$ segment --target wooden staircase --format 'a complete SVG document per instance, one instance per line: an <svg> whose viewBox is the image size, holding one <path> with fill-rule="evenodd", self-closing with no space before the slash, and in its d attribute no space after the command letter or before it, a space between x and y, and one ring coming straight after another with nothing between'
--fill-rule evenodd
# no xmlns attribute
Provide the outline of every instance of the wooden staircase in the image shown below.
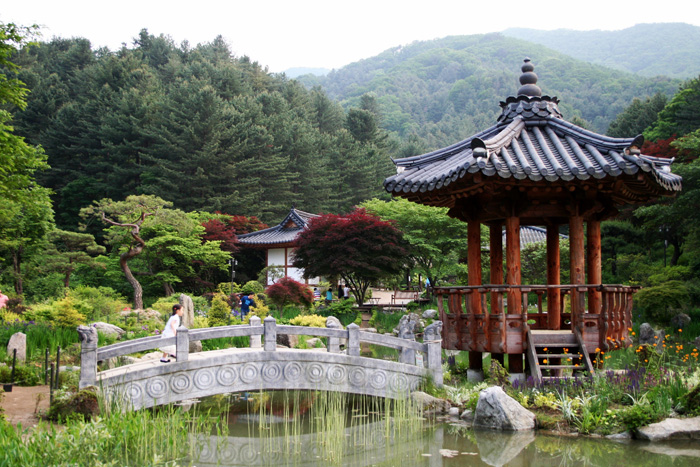
<svg viewBox="0 0 700 467"><path fill-rule="evenodd" d="M545 381L566 377L577 376L585 372L593 373L594 369L588 352L580 334L577 330L572 331L566 330L561 331L549 330L528 330L527 337L527 359L531 375L538 384Z"/></svg>

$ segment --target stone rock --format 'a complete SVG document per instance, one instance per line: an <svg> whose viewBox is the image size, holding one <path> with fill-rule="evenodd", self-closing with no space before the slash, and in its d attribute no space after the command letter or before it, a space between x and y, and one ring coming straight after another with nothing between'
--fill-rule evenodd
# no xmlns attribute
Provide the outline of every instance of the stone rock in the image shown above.
<svg viewBox="0 0 700 467"><path fill-rule="evenodd" d="M451 407L449 403L445 400L437 398L421 391L416 391L411 394L411 399L417 404L423 407L424 414L428 414L445 413L449 411Z"/></svg>
<svg viewBox="0 0 700 467"><path fill-rule="evenodd" d="M89 420L97 416L100 412L97 393L98 393L98 388L91 386L71 395L65 398L58 398L54 400L49 411L48 418L51 420L61 420L68 416L80 416L85 420Z"/></svg>
<svg viewBox="0 0 700 467"><path fill-rule="evenodd" d="M306 341L306 343L309 348L315 348L317 344L317 343L321 342L320 338L316 337L311 337L313 338L308 338Z"/></svg>
<svg viewBox="0 0 700 467"><path fill-rule="evenodd" d="M326 320L326 326L327 328L332 327L338 329L343 329L343 327L339 319L333 316L328 316Z"/></svg>
<svg viewBox="0 0 700 467"><path fill-rule="evenodd" d="M96 322L91 324L97 331L109 336L113 336L119 338L126 333L123 329L115 325L109 323L101 322Z"/></svg>
<svg viewBox="0 0 700 467"><path fill-rule="evenodd" d="M479 454L482 461L489 465L496 466L502 466L509 463L514 459L531 443L535 440L535 435L534 431L523 431L507 433L502 433L490 431L475 430L474 433Z"/></svg>
<svg viewBox="0 0 700 467"><path fill-rule="evenodd" d="M182 325L188 329L192 329L194 325L194 305L191 297L185 294L180 294L179 299L179 303L183 308L184 310L182 318Z"/></svg>
<svg viewBox="0 0 700 467"><path fill-rule="evenodd" d="M480 393L475 412L474 425L476 427L498 430L506 430L513 431L530 430L535 428L535 415L505 393L501 387L497 386L493 386L483 390Z"/></svg>
<svg viewBox="0 0 700 467"><path fill-rule="evenodd" d="M424 319L433 319L437 316L438 312L437 310L433 309L428 309L423 312L422 317Z"/></svg>
<svg viewBox="0 0 700 467"><path fill-rule="evenodd" d="M637 430L636 437L640 439L652 441L678 440L683 439L700 439L700 417L680 419L669 418L657 423L642 427Z"/></svg>
<svg viewBox="0 0 700 467"><path fill-rule="evenodd" d="M448 411L448 415L451 417L455 418L459 418L460 414L459 407L451 407Z"/></svg>
<svg viewBox="0 0 700 467"><path fill-rule="evenodd" d="M277 344L282 345L289 348L294 348L298 347L299 339L299 335L277 334Z"/></svg>
<svg viewBox="0 0 700 467"><path fill-rule="evenodd" d="M424 331L424 342L433 341L437 341L441 340L441 335L443 324L441 321L436 321L426 327Z"/></svg>
<svg viewBox="0 0 700 467"><path fill-rule="evenodd" d="M120 356L114 357L108 359L104 364L106 369L112 369L123 366L128 365L139 362L141 360L135 357L129 356Z"/></svg>
<svg viewBox="0 0 700 467"><path fill-rule="evenodd" d="M695 348L696 348L700 347L700 336L699 336L695 338L693 342Z"/></svg>
<svg viewBox="0 0 700 467"><path fill-rule="evenodd" d="M649 323L642 323L640 327L639 334L639 345L656 345L656 338L653 336L657 336L657 335Z"/></svg>
<svg viewBox="0 0 700 467"><path fill-rule="evenodd" d="M408 313L400 318L400 320L397 326L394 330L394 334L399 336L411 334L415 336L417 334L423 331L423 326L419 315L415 313Z"/></svg>
<svg viewBox="0 0 700 467"><path fill-rule="evenodd" d="M474 413L472 410L466 409L461 413L460 418L462 420L470 423L473 421Z"/></svg>
<svg viewBox="0 0 700 467"><path fill-rule="evenodd" d="M624 432L607 435L606 438L612 440L617 440L615 441L622 440L628 440L632 438L632 434L628 431L624 431Z"/></svg>
<svg viewBox="0 0 700 467"><path fill-rule="evenodd" d="M201 341L190 341L189 344L189 353L195 353L202 352L202 345Z"/></svg>
<svg viewBox="0 0 700 467"><path fill-rule="evenodd" d="M17 332L11 336L7 346L7 353L10 358L12 358L14 349L16 352L17 362L26 362L27 352L26 354L27 340L26 334L21 332Z"/></svg>
<svg viewBox="0 0 700 467"><path fill-rule="evenodd" d="M378 332L376 328L371 328L371 327L369 328L361 329L362 331L370 333L374 333L376 334Z"/></svg>
<svg viewBox="0 0 700 467"><path fill-rule="evenodd" d="M691 319L690 316L684 313L680 313L671 318L671 325L676 329L683 329L691 323Z"/></svg>

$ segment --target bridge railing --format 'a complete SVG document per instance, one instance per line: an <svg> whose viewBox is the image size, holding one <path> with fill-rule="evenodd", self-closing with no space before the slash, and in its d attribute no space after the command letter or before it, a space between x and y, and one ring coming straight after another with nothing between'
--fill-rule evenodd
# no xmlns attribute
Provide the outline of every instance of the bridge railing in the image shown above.
<svg viewBox="0 0 700 467"><path fill-rule="evenodd" d="M326 328L284 325L278 325L273 317L267 317L261 325L260 317L251 317L249 325L236 325L190 330L182 326L178 328L176 336L167 338L154 336L122 342L99 348L97 346L97 333L94 327L78 326L81 342L81 365L80 388L98 384L97 363L107 359L160 348L175 345L177 363L189 361L190 341L201 341L211 339L244 336L250 336L250 348L270 352L277 352L277 335L302 335L327 338L326 350L330 353L344 353L350 357L360 357L360 343L367 343L399 350L399 363L422 366L431 377L436 385L441 386L443 382L441 354L441 323L437 322L426 329L424 343L416 342L411 333L405 337L396 337L361 331L357 324L352 323L345 329L334 327L333 322ZM345 350L341 352L340 345L342 339L346 341ZM424 359L416 359L416 351L424 355Z"/></svg>

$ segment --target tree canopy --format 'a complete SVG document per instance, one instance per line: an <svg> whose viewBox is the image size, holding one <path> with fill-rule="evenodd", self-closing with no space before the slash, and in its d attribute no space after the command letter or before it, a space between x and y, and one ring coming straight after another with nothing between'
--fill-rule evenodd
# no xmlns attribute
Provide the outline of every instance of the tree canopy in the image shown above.
<svg viewBox="0 0 700 467"><path fill-rule="evenodd" d="M294 253L293 266L304 269L304 274L307 278L319 276L332 277L341 277L352 291L360 303L364 303L366 292L371 283L400 273L406 262L408 253L402 234L394 225L368 213L363 209L356 209L345 216L326 214L310 220L307 229L301 232L297 238L297 247Z"/></svg>

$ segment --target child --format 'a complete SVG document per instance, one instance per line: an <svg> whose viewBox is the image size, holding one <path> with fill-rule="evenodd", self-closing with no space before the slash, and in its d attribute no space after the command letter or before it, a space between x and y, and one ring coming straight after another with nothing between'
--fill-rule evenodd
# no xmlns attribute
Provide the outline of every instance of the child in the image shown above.
<svg viewBox="0 0 700 467"><path fill-rule="evenodd" d="M180 325L182 316L184 311L180 304L173 305L173 312L166 325L161 337L162 338L174 337L177 333L177 329ZM170 362L169 356L175 357L176 351L176 345L161 347L163 352L163 356L160 361L164 363Z"/></svg>

